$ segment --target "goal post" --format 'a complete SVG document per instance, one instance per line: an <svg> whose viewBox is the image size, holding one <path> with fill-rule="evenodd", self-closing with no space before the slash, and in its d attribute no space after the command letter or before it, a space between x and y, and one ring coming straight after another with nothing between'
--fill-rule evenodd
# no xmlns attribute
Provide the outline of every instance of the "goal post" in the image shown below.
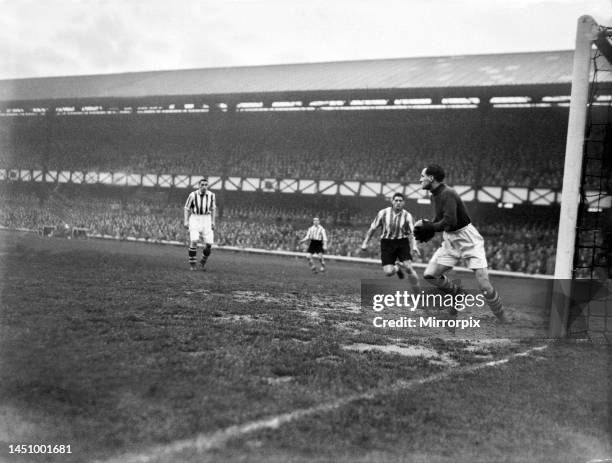
<svg viewBox="0 0 612 463"><path fill-rule="evenodd" d="M565 337L568 333L568 324L571 307L572 290L576 276L576 262L580 256L576 254L579 250L579 229L581 207L585 208L585 155L587 139L589 135L589 112L594 104L594 97L592 80L594 55L594 46L610 45L607 37L609 30L598 25L591 16L582 16L578 19L573 64L571 94L560 207L560 215L556 255L554 281L550 319L550 335L554 337ZM600 195L610 194L603 191L600 183Z"/></svg>
<svg viewBox="0 0 612 463"><path fill-rule="evenodd" d="M575 50L574 55L569 117L564 166L563 185L561 196L561 207L554 279L571 279L572 277L577 218L580 195L580 188L583 158L583 151L586 127L588 97L591 66L591 47L597 37L598 29L597 23L589 16L581 16L578 21Z"/></svg>

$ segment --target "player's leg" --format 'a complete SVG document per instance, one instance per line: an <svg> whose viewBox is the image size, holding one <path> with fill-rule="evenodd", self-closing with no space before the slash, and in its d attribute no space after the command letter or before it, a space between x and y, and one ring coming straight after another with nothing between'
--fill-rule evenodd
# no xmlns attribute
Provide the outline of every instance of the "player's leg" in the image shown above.
<svg viewBox="0 0 612 463"><path fill-rule="evenodd" d="M203 269L204 268L210 255L212 251L212 245L209 243L205 243L203 247L202 257L200 261L200 265Z"/></svg>
<svg viewBox="0 0 612 463"><path fill-rule="evenodd" d="M191 271L196 269L197 243L197 241L194 241L190 239L188 251L188 257Z"/></svg>
<svg viewBox="0 0 612 463"><path fill-rule="evenodd" d="M197 243L200 238L200 233L198 228L197 221L195 216L191 215L189 218L189 235L188 258L189 264L191 270L196 270L197 247Z"/></svg>
<svg viewBox="0 0 612 463"><path fill-rule="evenodd" d="M202 238L204 243L202 255L202 259L200 261L200 265L202 269L205 269L205 266L211 254L212 250L212 245L214 242L214 233L212 229L210 218L206 216L203 226L202 233Z"/></svg>
<svg viewBox="0 0 612 463"><path fill-rule="evenodd" d="M473 269L479 290L483 293L486 301L494 315L501 321L505 321L504 311L502 302L498 292L495 289L490 282L487 268L476 268L478 269Z"/></svg>
<svg viewBox="0 0 612 463"><path fill-rule="evenodd" d="M390 264L388 265L383 265L383 271L387 277L396 275L400 270L397 264ZM402 273L400 278L403 278L403 271Z"/></svg>
<svg viewBox="0 0 612 463"><path fill-rule="evenodd" d="M433 255L424 272L424 279L429 283L447 292L456 294L462 291L462 289L459 281L451 281L446 274L449 270L450 271L457 262L457 258L453 255L442 245Z"/></svg>
<svg viewBox="0 0 612 463"><path fill-rule="evenodd" d="M411 261L407 260L399 263L400 267L404 269L408 278L408 280L412 286L415 291L420 291L420 284L418 275L416 271L412 265Z"/></svg>
<svg viewBox="0 0 612 463"><path fill-rule="evenodd" d="M450 265L445 265L435 261L434 259L437 253L435 253L424 272L424 279L429 283L450 294L456 295L462 291L459 280L451 281L446 274L449 271L454 267ZM452 306L448 308L448 316L455 319L458 315L458 311ZM449 330L454 333L454 327Z"/></svg>
<svg viewBox="0 0 612 463"><path fill-rule="evenodd" d="M421 290L418 274L412 265L412 262L409 260L405 260L399 263L400 268L403 268L408 278L408 280L414 292L419 293Z"/></svg>
<svg viewBox="0 0 612 463"><path fill-rule="evenodd" d="M313 253L309 253L307 258L308 260L309 267L313 273L317 273L316 264L315 266L314 259L314 255Z"/></svg>
<svg viewBox="0 0 612 463"><path fill-rule="evenodd" d="M307 259L310 270L314 273L318 273L317 272L316 266L314 260L314 255L319 252L316 245L316 241L311 239L310 241L306 252L308 253Z"/></svg>
<svg viewBox="0 0 612 463"><path fill-rule="evenodd" d="M404 274L396 263L397 257L396 253L395 240L387 239L383 239L380 241L381 251L381 261L384 274L389 277L397 274L398 278L404 278Z"/></svg>
<svg viewBox="0 0 612 463"><path fill-rule="evenodd" d="M503 323L505 320L504 311L501 299L499 295L490 282L488 271L488 264L484 244L484 240L476 228L470 225L461 234L461 254L468 267L473 270L479 290L484 294L486 301L494 315Z"/></svg>
<svg viewBox="0 0 612 463"><path fill-rule="evenodd" d="M430 261L424 272L424 279L431 284L450 293L457 293L461 291L461 287L459 282L450 280L446 274L449 271L454 267L431 262Z"/></svg>
<svg viewBox="0 0 612 463"><path fill-rule="evenodd" d="M318 255L320 266L320 272L325 272L326 268L324 256L324 253L322 252L318 254Z"/></svg>
<svg viewBox="0 0 612 463"><path fill-rule="evenodd" d="M397 241L395 253L399 267L398 277L400 276L399 272L405 273L403 271L408 275L408 279L414 291L420 292L419 278L411 263L412 259L412 251L410 243L408 239L403 239Z"/></svg>

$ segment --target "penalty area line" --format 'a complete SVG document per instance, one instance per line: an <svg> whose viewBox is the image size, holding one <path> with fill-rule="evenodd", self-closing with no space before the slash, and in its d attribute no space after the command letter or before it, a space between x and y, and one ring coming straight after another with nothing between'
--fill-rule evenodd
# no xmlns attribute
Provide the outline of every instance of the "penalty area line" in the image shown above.
<svg viewBox="0 0 612 463"><path fill-rule="evenodd" d="M507 363L516 358L527 357L536 352L540 352L546 349L548 345L534 347L522 352L516 353L501 359L452 369L423 378L404 381L399 381L388 387L375 389L365 393L355 394L313 407L298 410L238 425L234 425L212 433L202 433L192 438L175 441L165 445L153 446L141 453L129 453L106 460L97 460L97 463L149 463L157 460L166 461L173 455L186 451L199 453L222 447L230 440L255 432L268 429L277 429L283 425L311 415L329 412L354 402L362 400L370 400L378 396L394 392L409 390L422 385L502 365Z"/></svg>

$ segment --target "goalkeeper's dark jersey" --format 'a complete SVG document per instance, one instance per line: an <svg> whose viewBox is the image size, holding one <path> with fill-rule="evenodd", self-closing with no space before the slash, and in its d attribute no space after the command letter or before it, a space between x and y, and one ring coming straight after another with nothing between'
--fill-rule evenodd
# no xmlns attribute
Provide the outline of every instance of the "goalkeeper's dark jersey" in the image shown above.
<svg viewBox="0 0 612 463"><path fill-rule="evenodd" d="M453 189L449 188L446 184L442 183L436 188L431 190L434 208L435 210L434 227L436 231L445 231L450 232L458 230L470 224L471 220L465 206L457 193Z"/></svg>

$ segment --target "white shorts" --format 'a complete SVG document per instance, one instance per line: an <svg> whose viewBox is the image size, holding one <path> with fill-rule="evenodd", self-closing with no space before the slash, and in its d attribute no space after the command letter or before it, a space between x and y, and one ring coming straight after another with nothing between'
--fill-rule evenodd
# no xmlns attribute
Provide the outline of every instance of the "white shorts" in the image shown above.
<svg viewBox="0 0 612 463"><path fill-rule="evenodd" d="M465 261L466 266L471 269L487 268L488 266L484 244L484 240L478 231L472 224L468 225L454 232L444 232L442 245L433 255L430 262L450 267L454 266L461 260Z"/></svg>
<svg viewBox="0 0 612 463"><path fill-rule="evenodd" d="M212 229L211 214L203 215L197 215L193 214L189 216L189 233L191 242L196 242L202 240L206 244L214 244L214 233Z"/></svg>

